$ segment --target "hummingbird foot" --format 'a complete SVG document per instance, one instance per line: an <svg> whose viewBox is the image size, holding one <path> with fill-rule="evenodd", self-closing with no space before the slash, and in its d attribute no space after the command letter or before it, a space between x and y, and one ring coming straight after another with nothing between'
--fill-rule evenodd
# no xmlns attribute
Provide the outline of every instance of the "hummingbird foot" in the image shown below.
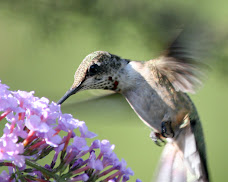
<svg viewBox="0 0 228 182"><path fill-rule="evenodd" d="M156 145L160 146L160 147L164 145L165 143L165 141L160 137L162 137L161 134L153 131L151 131L150 136L150 137Z"/></svg>
<svg viewBox="0 0 228 182"><path fill-rule="evenodd" d="M172 138L176 135L175 134L173 130L171 125L171 121L163 121L161 124L161 135L166 138Z"/></svg>

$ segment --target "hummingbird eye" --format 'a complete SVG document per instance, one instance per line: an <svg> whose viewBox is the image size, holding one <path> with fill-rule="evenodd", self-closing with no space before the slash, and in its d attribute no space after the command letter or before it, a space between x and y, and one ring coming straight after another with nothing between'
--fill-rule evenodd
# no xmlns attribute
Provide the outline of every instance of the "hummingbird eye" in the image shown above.
<svg viewBox="0 0 228 182"><path fill-rule="evenodd" d="M91 76L95 75L98 71L99 70L99 66L96 64L92 64L94 65L91 65L88 71L89 75Z"/></svg>

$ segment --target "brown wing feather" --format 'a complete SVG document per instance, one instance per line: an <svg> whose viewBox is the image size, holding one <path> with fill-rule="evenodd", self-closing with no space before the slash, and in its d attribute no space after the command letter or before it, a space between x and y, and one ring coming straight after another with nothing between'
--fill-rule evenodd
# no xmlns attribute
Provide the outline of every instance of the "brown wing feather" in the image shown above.
<svg viewBox="0 0 228 182"><path fill-rule="evenodd" d="M184 92L195 93L198 87L202 85L202 79L206 77L202 70L207 70L208 66L202 60L201 62L202 57L206 52L206 47L202 40L202 36L200 32L199 34L191 30L186 31L182 31L173 43L169 47L161 57L155 61L155 65L157 69L162 75L166 76L176 90Z"/></svg>

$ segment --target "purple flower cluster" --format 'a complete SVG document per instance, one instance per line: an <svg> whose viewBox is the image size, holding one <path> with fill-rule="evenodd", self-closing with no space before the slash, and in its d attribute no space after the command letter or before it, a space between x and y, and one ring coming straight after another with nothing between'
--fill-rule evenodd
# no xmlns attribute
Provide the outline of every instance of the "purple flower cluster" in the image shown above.
<svg viewBox="0 0 228 182"><path fill-rule="evenodd" d="M16 91L18 92L8 91L9 87L0 81L0 121L5 118L7 121L5 125L3 136L0 139L0 162L1 166L8 166L8 172L4 171L0 174L0 181L4 182L13 181L26 181L30 182L35 181L62 181L88 181L92 182L97 180L105 182L124 182L129 180L129 176L134 174L132 170L126 167L126 161L122 159L121 162L113 151L115 146L110 144L109 140L94 140L89 147L85 138L94 138L96 134L89 131L84 121L80 121L74 118L69 114L62 114L60 106L53 102L50 104L48 99L44 97L40 98L33 96L34 92ZM43 166L38 162L54 152L53 160Z"/></svg>

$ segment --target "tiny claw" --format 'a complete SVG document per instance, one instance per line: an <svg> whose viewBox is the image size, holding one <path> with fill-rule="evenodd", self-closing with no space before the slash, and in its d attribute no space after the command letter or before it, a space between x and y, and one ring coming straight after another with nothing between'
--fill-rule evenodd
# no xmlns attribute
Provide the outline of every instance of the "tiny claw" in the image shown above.
<svg viewBox="0 0 228 182"><path fill-rule="evenodd" d="M165 141L161 138L161 134L156 132L151 131L150 136L150 137L156 145L160 146L160 147L164 145L165 143Z"/></svg>
<svg viewBox="0 0 228 182"><path fill-rule="evenodd" d="M175 134L173 130L171 125L171 121L163 121L161 124L161 135L166 138L173 138Z"/></svg>

